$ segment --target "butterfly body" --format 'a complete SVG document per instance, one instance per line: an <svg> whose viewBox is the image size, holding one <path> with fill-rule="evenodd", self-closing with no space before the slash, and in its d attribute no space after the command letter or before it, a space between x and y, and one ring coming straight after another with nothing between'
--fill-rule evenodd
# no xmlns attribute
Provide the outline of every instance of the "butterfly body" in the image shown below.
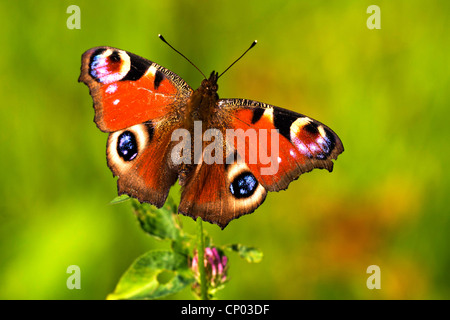
<svg viewBox="0 0 450 320"><path fill-rule="evenodd" d="M331 129L317 121L295 112L248 99L218 99L218 74L213 71L208 79L204 79L197 90L193 90L177 75L164 67L126 51L110 47L97 47L83 53L80 80L88 86L94 102L95 116L94 120L100 130L109 133L107 145L107 163L114 175L118 177L118 194L126 194L159 207L164 204L171 186L178 180L182 187L182 191L179 212L194 218L200 216L203 220L218 224L222 228L239 216L253 212L264 200L268 191L279 191L287 188L290 182L314 168L323 168L332 171L333 161L344 150L341 141Z"/></svg>

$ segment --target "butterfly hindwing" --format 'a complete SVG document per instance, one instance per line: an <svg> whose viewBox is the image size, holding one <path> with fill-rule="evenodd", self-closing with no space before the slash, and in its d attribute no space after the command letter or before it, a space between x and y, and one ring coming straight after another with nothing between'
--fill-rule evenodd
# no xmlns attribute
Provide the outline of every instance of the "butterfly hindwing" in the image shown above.
<svg viewBox="0 0 450 320"><path fill-rule="evenodd" d="M158 207L162 207L166 200L170 188L176 181L178 176L177 172L171 164L170 157L170 152L172 148L171 135L171 131L165 130L149 120L148 122L117 131L109 134L107 145L107 159L108 165L114 175L118 177L118 195L127 194L132 197L136 198L142 202L148 202Z"/></svg>
<svg viewBox="0 0 450 320"><path fill-rule="evenodd" d="M226 227L230 221L243 215L251 213L264 202L267 193L266 189L262 186L251 172L245 162L235 161L228 163L224 157L223 162L217 163L207 164L203 161L192 171L184 184L179 208L179 212L185 215L192 216L195 220L199 215L203 220L219 225L222 229Z"/></svg>
<svg viewBox="0 0 450 320"><path fill-rule="evenodd" d="M102 131L109 132L120 130L151 120L160 119L173 113L173 108L185 104L193 90L178 76L174 73L153 62L126 51L110 47L96 47L85 52L82 57L81 74L79 80L85 83L89 88L94 102L95 114L95 122Z"/></svg>

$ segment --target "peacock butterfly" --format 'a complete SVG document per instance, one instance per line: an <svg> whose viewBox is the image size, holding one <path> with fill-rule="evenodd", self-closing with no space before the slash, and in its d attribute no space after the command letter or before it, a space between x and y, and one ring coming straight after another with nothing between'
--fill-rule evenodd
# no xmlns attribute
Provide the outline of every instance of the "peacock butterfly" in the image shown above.
<svg viewBox="0 0 450 320"><path fill-rule="evenodd" d="M264 103L246 99L219 99L217 81L220 75L213 71L208 79L204 79L197 90L193 90L186 82L173 72L153 62L126 51L106 46L91 48L82 55L81 73L79 80L88 86L93 100L95 112L95 123L101 131L109 133L107 144L107 163L114 176L118 176L118 195L125 194L161 208L165 202L171 186L178 180L183 189L178 212L196 219L199 215L204 220L225 228L230 221L253 211L262 204L268 191L284 190L303 173L319 168L332 172L333 162L344 149L341 140L330 128L307 116Z"/></svg>

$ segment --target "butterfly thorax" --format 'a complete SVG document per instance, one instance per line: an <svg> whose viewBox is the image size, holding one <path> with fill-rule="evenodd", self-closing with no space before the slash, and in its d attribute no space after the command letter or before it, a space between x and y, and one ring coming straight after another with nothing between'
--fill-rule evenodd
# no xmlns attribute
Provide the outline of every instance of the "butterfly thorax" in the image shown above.
<svg viewBox="0 0 450 320"><path fill-rule="evenodd" d="M187 117L185 119L185 127L189 129L193 129L194 121L201 121L205 123L209 123L209 121L214 113L219 97L217 93L218 89L217 81L218 77L218 72L213 71L208 79L204 79L201 84L199 88L193 92L187 104L186 113Z"/></svg>

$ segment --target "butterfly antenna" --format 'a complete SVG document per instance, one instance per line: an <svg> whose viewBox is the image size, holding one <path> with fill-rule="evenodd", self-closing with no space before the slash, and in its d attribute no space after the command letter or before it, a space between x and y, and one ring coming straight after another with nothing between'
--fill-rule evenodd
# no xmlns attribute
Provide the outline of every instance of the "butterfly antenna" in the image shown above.
<svg viewBox="0 0 450 320"><path fill-rule="evenodd" d="M251 49L257 44L257 40L256 40L254 41L253 41L249 48L238 58L224 71L217 77L219 78L227 71L237 62Z"/></svg>
<svg viewBox="0 0 450 320"><path fill-rule="evenodd" d="M184 55L173 47L173 46L169 44L161 34L158 34L158 37L171 48L176 52L182 56L185 59L199 71L203 76L206 80L206 77L202 71L190 60Z"/></svg>

